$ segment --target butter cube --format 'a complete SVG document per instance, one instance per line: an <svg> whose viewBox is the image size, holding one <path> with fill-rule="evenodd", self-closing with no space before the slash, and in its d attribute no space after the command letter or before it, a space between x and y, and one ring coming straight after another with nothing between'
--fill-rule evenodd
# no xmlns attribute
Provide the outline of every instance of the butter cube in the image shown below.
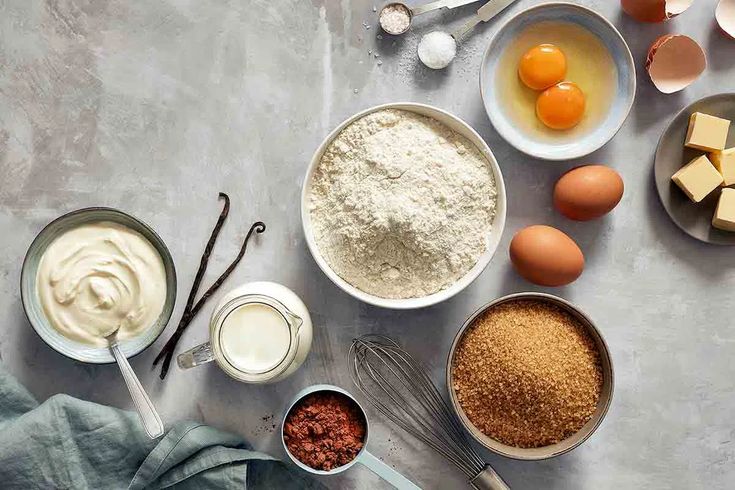
<svg viewBox="0 0 735 490"><path fill-rule="evenodd" d="M692 201L699 202L723 182L723 178L706 156L703 155L694 159L674 174L672 179L684 192Z"/></svg>
<svg viewBox="0 0 735 490"><path fill-rule="evenodd" d="M722 185L727 186L735 184L735 147L723 150L712 152L709 156L711 162L722 176L724 181Z"/></svg>
<svg viewBox="0 0 735 490"><path fill-rule="evenodd" d="M724 188L721 193L715 213L713 217L712 224L715 228L728 231L735 231L735 189L729 188Z"/></svg>
<svg viewBox="0 0 735 490"><path fill-rule="evenodd" d="M685 146L705 151L724 150L731 121L702 113L695 112L690 117L688 131L686 137Z"/></svg>

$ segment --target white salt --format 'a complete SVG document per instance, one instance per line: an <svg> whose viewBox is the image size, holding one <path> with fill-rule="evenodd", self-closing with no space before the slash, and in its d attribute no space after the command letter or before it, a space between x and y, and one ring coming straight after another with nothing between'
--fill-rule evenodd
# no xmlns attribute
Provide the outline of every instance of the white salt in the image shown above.
<svg viewBox="0 0 735 490"><path fill-rule="evenodd" d="M445 32L439 31L435 31L424 35L418 46L418 56L422 63L429 68L434 69L442 69L448 66L452 61L456 55L456 43L453 37Z"/></svg>
<svg viewBox="0 0 735 490"><path fill-rule="evenodd" d="M411 20L411 15L409 10L404 5L398 4L390 4L381 10L379 18L379 22L384 31L390 34L396 35L404 33L409 28Z"/></svg>

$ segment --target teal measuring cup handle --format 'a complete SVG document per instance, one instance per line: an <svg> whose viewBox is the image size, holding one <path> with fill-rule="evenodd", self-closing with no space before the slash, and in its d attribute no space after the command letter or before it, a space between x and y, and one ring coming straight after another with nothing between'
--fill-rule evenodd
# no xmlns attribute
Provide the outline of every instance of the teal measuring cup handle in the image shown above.
<svg viewBox="0 0 735 490"><path fill-rule="evenodd" d="M365 450L357 457L357 462L363 465L387 482L394 486L397 490L421 490L421 487L419 487L402 475L380 460L366 450Z"/></svg>

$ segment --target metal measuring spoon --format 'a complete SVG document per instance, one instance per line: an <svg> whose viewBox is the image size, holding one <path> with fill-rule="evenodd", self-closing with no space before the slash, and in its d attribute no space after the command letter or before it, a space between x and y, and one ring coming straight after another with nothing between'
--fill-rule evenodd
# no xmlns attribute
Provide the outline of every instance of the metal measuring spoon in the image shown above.
<svg viewBox="0 0 735 490"><path fill-rule="evenodd" d="M117 338L117 333L121 326L119 326L105 337L109 344L110 349L120 369L122 375L143 425L146 432L151 439L155 439L163 435L164 431L163 423L152 402L146 393L124 354L121 352Z"/></svg>
<svg viewBox="0 0 735 490"><path fill-rule="evenodd" d="M437 0L412 8L402 2L393 2L386 5L381 9L379 16L379 21L383 30L389 34L394 35L400 35L407 32L414 16L438 9L442 8L446 8L450 9L476 2L477 0ZM408 22L404 28L398 31L392 31L390 26L385 24L383 20L387 18L385 14L393 10L397 10L405 13L408 18Z"/></svg>
<svg viewBox="0 0 735 490"><path fill-rule="evenodd" d="M418 486L399 473L390 466L366 450L370 428L365 410L349 392L337 386L325 384L319 384L306 388L298 393L285 412L281 426L281 440L284 450L291 460L300 468L314 475L333 475L341 473L359 463L399 490L422 490ZM350 399L360 411L366 427L365 435L362 448L355 458L347 464L332 469L328 471L314 469L298 460L289 450L284 437L286 420L295 405L307 396L317 392L331 392L343 395Z"/></svg>
<svg viewBox="0 0 735 490"><path fill-rule="evenodd" d="M453 60L454 56L441 66L434 64L424 56L425 50L422 48L428 35L432 35L436 32L440 32L447 37L451 37L454 41L456 54L456 44L476 26L480 23L488 21L501 12L517 0L491 0L477 10L476 14L471 17L467 22L451 33L446 33L439 31L435 31L424 36L419 43L418 50L419 57L423 64L430 68L437 69L445 68Z"/></svg>

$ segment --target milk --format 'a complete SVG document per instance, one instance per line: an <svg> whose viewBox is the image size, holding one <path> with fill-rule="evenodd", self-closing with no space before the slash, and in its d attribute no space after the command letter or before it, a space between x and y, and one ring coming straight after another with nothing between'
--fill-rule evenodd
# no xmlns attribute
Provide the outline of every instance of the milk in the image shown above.
<svg viewBox="0 0 735 490"><path fill-rule="evenodd" d="M220 342L224 355L233 366L243 371L254 373L262 373L274 368L285 358L289 350L291 339L289 326L285 318L273 307L260 303L250 303L239 307L228 314L222 325L220 335Z"/></svg>
<svg viewBox="0 0 735 490"><path fill-rule="evenodd" d="M215 360L220 368L233 378L246 383L260 384L277 382L294 373L304 362L310 350L312 342L312 322L307 307L296 294L285 286L271 282L262 281L243 284L223 296L213 310L210 320L210 332L209 341L192 348L177 357L177 363L183 369L189 369Z"/></svg>

